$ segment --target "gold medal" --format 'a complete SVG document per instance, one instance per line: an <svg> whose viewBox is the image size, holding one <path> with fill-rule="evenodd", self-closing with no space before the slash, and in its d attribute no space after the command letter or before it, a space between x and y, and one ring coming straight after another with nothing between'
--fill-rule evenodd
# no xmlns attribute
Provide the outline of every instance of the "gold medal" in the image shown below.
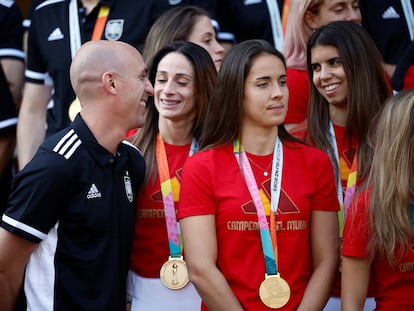
<svg viewBox="0 0 414 311"><path fill-rule="evenodd" d="M79 99L76 97L73 101L69 107L68 113L69 117L70 120L73 121L78 113L80 112L81 108Z"/></svg>
<svg viewBox="0 0 414 311"><path fill-rule="evenodd" d="M259 290L259 294L260 298L264 304L270 308L274 308L274 309L283 307L290 299L290 289L288 283L282 278L281 278L279 274L275 275L269 275L265 274L265 280L261 284Z"/></svg>
<svg viewBox="0 0 414 311"><path fill-rule="evenodd" d="M189 283L189 279L187 267L185 262L182 257L172 257L170 256L167 262L165 262L161 268L160 273L160 278L163 285L170 289L176 290L180 289L184 287Z"/></svg>

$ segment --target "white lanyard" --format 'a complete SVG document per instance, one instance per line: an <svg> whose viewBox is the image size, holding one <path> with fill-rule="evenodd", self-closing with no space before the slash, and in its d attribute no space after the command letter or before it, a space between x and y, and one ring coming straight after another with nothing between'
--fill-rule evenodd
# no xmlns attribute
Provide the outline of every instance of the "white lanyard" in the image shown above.
<svg viewBox="0 0 414 311"><path fill-rule="evenodd" d="M339 169L340 164L339 161L338 147L337 146L335 133L334 129L333 124L330 120L329 123L329 128L328 139L333 150L334 154L334 158L335 158L337 162L337 166L338 170L335 170L335 166L333 166L336 179L336 188L338 200L340 205L343 205L344 203L341 177Z"/></svg>
<svg viewBox="0 0 414 311"><path fill-rule="evenodd" d="M410 35L411 42L412 41L414 41L414 17L412 5L410 0L401 0L401 3L404 13L408 28Z"/></svg>
<svg viewBox="0 0 414 311"><path fill-rule="evenodd" d="M268 0L266 1L270 17L271 24L274 43L275 47L280 51L284 50L283 49L283 36L282 27L279 8L278 7L277 0Z"/></svg>
<svg viewBox="0 0 414 311"><path fill-rule="evenodd" d="M81 37L79 24L78 7L77 0L71 0L69 6L69 31L70 41L71 55L72 59L73 59L77 51L81 46Z"/></svg>
<svg viewBox="0 0 414 311"><path fill-rule="evenodd" d="M271 183L272 187L271 192L271 209L276 215L279 202L280 198L281 188L282 175L283 165L283 149L281 141L278 136L275 145L273 158L272 163L272 172Z"/></svg>

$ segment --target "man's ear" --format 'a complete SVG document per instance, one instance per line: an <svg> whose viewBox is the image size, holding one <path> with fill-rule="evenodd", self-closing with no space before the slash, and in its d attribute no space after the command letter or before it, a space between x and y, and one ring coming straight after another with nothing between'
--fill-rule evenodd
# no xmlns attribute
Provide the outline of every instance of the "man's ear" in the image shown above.
<svg viewBox="0 0 414 311"><path fill-rule="evenodd" d="M317 28L317 24L315 22L315 15L309 11L306 11L304 14L304 21L306 25L310 28L314 30Z"/></svg>
<svg viewBox="0 0 414 311"><path fill-rule="evenodd" d="M113 94L117 93L117 83L116 76L111 72L104 72L102 76L102 80L104 88L109 92Z"/></svg>

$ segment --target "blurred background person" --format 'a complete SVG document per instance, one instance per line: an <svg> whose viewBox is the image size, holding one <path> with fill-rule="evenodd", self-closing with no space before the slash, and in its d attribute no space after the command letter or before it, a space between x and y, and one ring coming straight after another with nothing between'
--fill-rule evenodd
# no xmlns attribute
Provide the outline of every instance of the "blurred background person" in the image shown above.
<svg viewBox="0 0 414 311"><path fill-rule="evenodd" d="M206 49L210 55L218 72L224 55L224 48L217 42L216 33L211 18L205 10L196 6L182 6L167 11L158 18L152 26L146 38L143 53L144 60L150 64L153 56L164 46L175 41L189 41L199 45Z"/></svg>
<svg viewBox="0 0 414 311"><path fill-rule="evenodd" d="M22 14L19 8L14 1L4 1L0 3L0 95L2 102L0 108L0 213L3 213L7 204L7 199L10 193L12 179L15 173L15 160L14 155L16 143L16 135L17 113L21 102L24 73L24 66L23 37Z"/></svg>
<svg viewBox="0 0 414 311"><path fill-rule="evenodd" d="M284 28L286 21L290 1L278 0L272 0L268 1L264 0L245 1L233 0L222 0L217 2L217 17L220 27L219 41L222 42L222 38L232 38L234 43L238 43L250 39L264 39L273 45L279 50L283 50L283 40Z"/></svg>
<svg viewBox="0 0 414 311"><path fill-rule="evenodd" d="M366 184L361 192L353 200L346 222L344 234L342 277L342 310L361 310L367 295L370 278L376 285L375 297L376 303L376 310L393 310L406 311L414 309L414 300L412 295L414 288L414 271L413 267L414 257L414 105L414 91L403 91L393 97L389 98L380 116L373 125L376 133L374 143L375 149L370 173Z"/></svg>
<svg viewBox="0 0 414 311"><path fill-rule="evenodd" d="M296 0L291 2L287 22L284 48L283 52L286 58L289 93L289 108L286 116L285 123L288 129L305 120L307 116L309 93L309 83L306 64L306 45L309 38L314 30L333 21L342 20L348 20L357 23L361 23L361 15L359 9L357 0Z"/></svg>
<svg viewBox="0 0 414 311"><path fill-rule="evenodd" d="M374 40L384 60L384 67L392 83L393 89L397 91L406 88L414 88L414 13L413 11L414 1L410 0L359 0L359 4L362 16L362 24Z"/></svg>
<svg viewBox="0 0 414 311"><path fill-rule="evenodd" d="M339 214L340 235L342 239L343 227L347 208L355 190L367 178L372 159L373 149L369 137L369 127L388 96L392 94L382 66L382 59L374 43L367 32L359 25L352 22L338 21L321 27L312 34L307 44L307 63L309 80L311 81L307 125L307 142L328 153L335 173L335 178L338 200L341 206L341 210ZM336 286L333 292L333 297L328 303L325 310L340 310L340 274L338 270ZM372 298L367 303L366 310L370 310L374 307ZM372 291L368 294L372 296Z"/></svg>

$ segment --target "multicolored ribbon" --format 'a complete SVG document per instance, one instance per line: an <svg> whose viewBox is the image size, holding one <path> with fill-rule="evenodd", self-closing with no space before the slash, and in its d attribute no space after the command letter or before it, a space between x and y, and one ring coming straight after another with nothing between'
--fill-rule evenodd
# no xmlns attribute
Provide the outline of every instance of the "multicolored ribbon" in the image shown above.
<svg viewBox="0 0 414 311"><path fill-rule="evenodd" d="M283 8L282 13L282 29L283 33L285 33L289 9L290 4L290 0L284 0Z"/></svg>
<svg viewBox="0 0 414 311"><path fill-rule="evenodd" d="M166 150L160 133L158 133L156 143L156 157L160 182L162 197L164 206L165 218L169 243L170 257L181 257L182 252L181 233L180 235L179 225L176 219L176 212L174 204L174 198L172 184L170 176ZM190 149L190 156L198 151L198 144L197 140L193 139Z"/></svg>
<svg viewBox="0 0 414 311"><path fill-rule="evenodd" d="M71 0L69 6L69 32L71 52L72 59L82 44L81 40L81 36L79 23L78 0ZM104 28L110 11L110 7L106 5L102 5L99 11L97 20L95 22L92 38L92 40L97 40L101 39Z"/></svg>
<svg viewBox="0 0 414 311"><path fill-rule="evenodd" d="M340 166L338 148L336 141L336 137L332 121L329 121L329 125L328 140L333 150L334 154L330 156L331 160L335 159L337 165L335 170L335 165L333 165L334 169L335 182L336 186L337 196L340 207L340 211L338 213L339 227L340 233L340 237L343 237L343 232L345 219L344 214L344 199L342 187L342 182L340 170Z"/></svg>
<svg viewBox="0 0 414 311"><path fill-rule="evenodd" d="M246 154L238 139L233 141L233 151L239 165L243 170L245 181L255 206L258 217L259 226L265 262L266 270L267 275L277 275L278 273L277 266L278 254L276 234L276 227L275 222L280 195L281 187L281 180L283 164L283 158L282 145L280 139L277 138L274 151L272 164L272 184L271 213L270 217L271 229L271 233L269 227L265 213L263 203L260 196L256 181Z"/></svg>
<svg viewBox="0 0 414 311"><path fill-rule="evenodd" d="M92 40L100 40L102 36L106 23L110 11L110 7L106 5L102 5L100 8L97 19L95 22L94 28L92 36Z"/></svg>
<svg viewBox="0 0 414 311"><path fill-rule="evenodd" d="M351 167L349 175L348 174L347 187L345 192L344 205L344 216L346 220L348 213L348 211L350 206L356 190L357 174L357 158L358 150L355 154Z"/></svg>

